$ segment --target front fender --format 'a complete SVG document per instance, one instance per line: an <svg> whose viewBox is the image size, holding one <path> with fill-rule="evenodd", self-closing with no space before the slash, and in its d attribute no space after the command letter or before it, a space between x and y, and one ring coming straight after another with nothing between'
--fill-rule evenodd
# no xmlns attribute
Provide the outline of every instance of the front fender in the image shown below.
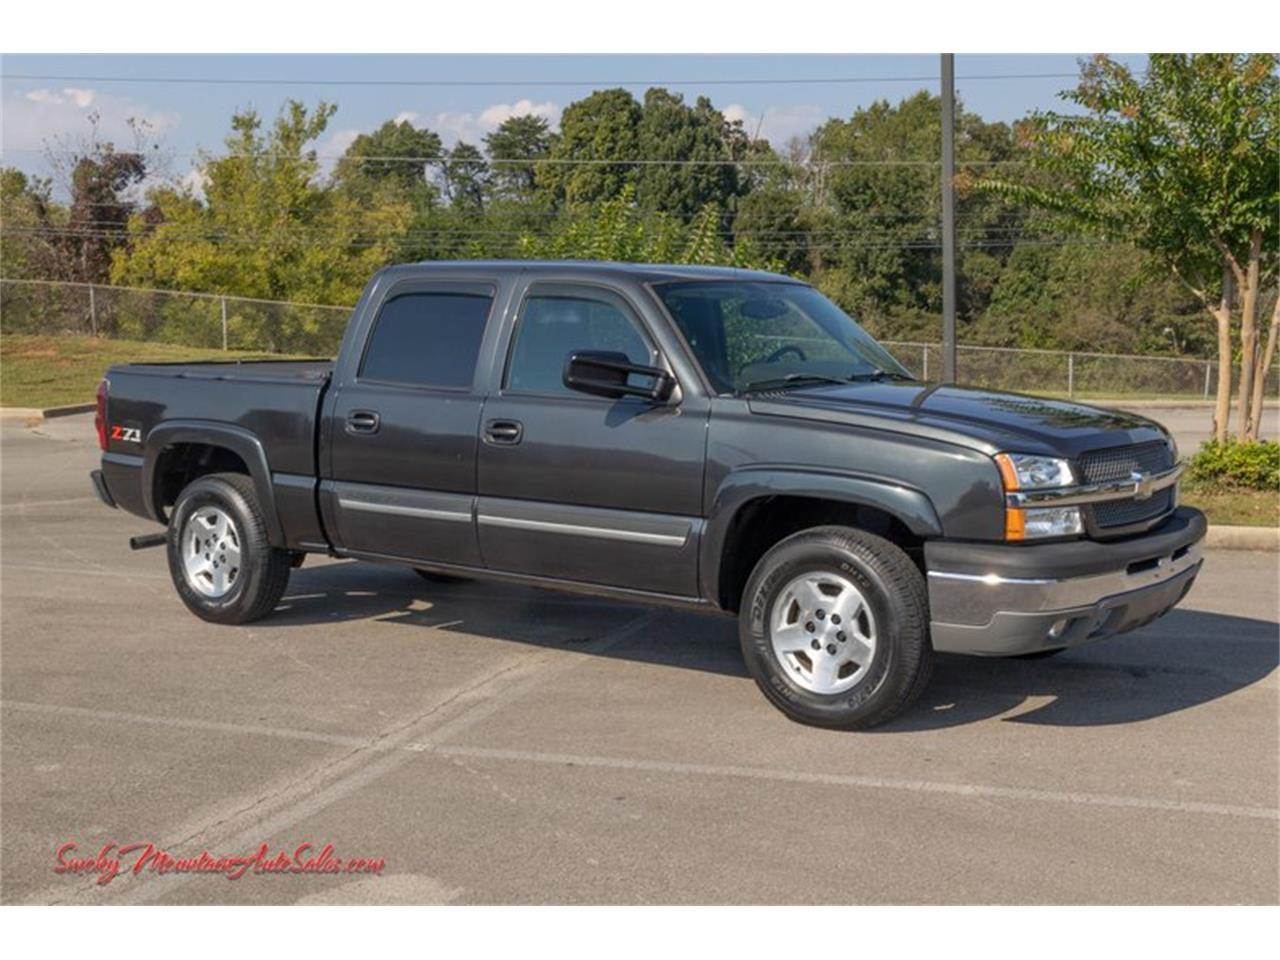
<svg viewBox="0 0 1280 960"><path fill-rule="evenodd" d="M143 501L148 514L161 522L165 522L163 507L155 501L156 489L156 468L164 451L173 444L196 443L225 448L238 455L247 466L263 513L270 544L283 547L285 539L276 508L270 469L263 444L255 434L245 428L220 422L196 420L175 420L162 423L147 433L141 482Z"/></svg>
<svg viewBox="0 0 1280 960"><path fill-rule="evenodd" d="M718 598L721 561L733 519L746 504L759 498L779 496L809 497L877 508L898 519L913 533L924 538L936 538L942 536L942 528L935 506L922 491L885 480L834 471L769 466L744 468L730 473L716 491L701 542L699 571L702 596L713 599Z"/></svg>

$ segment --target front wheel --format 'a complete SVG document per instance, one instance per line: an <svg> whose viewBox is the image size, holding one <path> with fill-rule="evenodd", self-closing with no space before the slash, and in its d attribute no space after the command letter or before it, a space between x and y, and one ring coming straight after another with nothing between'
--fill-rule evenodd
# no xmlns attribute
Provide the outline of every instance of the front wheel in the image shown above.
<svg viewBox="0 0 1280 960"><path fill-rule="evenodd" d="M264 517L251 479L241 474L226 473L204 476L190 483L180 494L169 522L167 549L171 577L180 598L192 613L207 621L231 624L247 623L262 618L274 609L286 589L294 558L289 551L273 547L268 541Z"/></svg>
<svg viewBox="0 0 1280 960"><path fill-rule="evenodd" d="M791 719L811 725L850 730L871 727L889 720L914 701L926 685L932 669L926 587L919 569L898 545L862 530L842 527L823 527L802 531L780 542L764 555L749 578L740 611L740 640L748 669L767 698Z"/></svg>

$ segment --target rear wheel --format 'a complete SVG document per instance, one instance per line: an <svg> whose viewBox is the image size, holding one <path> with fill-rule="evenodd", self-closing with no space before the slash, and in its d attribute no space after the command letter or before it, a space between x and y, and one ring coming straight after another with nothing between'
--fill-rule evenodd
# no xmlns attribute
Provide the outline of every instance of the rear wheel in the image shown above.
<svg viewBox="0 0 1280 960"><path fill-rule="evenodd" d="M251 480L242 474L225 473L206 476L195 480L181 492L170 519L167 546L170 575L181 600L195 615L211 622L237 624L258 620L273 610L286 589L294 554L269 545L263 513Z"/></svg>
<svg viewBox="0 0 1280 960"><path fill-rule="evenodd" d="M912 703L927 684L932 666L925 584L920 571L898 546L880 537L853 528L825 527L803 531L776 544L758 563L747 584L740 614L740 638L747 667L766 697L791 719L811 725L843 729L861 729L885 722Z"/></svg>

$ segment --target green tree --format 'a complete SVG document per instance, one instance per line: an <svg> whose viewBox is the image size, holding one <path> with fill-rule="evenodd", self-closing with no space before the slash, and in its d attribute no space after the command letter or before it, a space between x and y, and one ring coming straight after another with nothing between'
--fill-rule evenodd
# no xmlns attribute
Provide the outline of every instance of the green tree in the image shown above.
<svg viewBox="0 0 1280 960"><path fill-rule="evenodd" d="M485 147L491 162L493 188L500 197L526 202L532 199L536 185L536 161L545 158L550 150L552 139L547 121L535 115L522 115L509 118L484 138Z"/></svg>
<svg viewBox="0 0 1280 960"><path fill-rule="evenodd" d="M407 192L418 191L428 186L428 168L442 157L442 144L439 136L430 130L416 128L408 121L388 120L372 133L359 135L346 150L335 171L335 180L363 191L377 184L390 183Z"/></svg>
<svg viewBox="0 0 1280 960"><path fill-rule="evenodd" d="M559 134L553 138L547 162L538 165L538 183L555 204L591 205L617 197L627 184L635 184L635 164L620 162L639 158L639 129L642 107L626 89L609 89L596 92L569 105L562 114Z"/></svg>
<svg viewBox="0 0 1280 960"><path fill-rule="evenodd" d="M830 119L813 134L811 160L814 170L810 187L812 210L808 220L814 274L827 292L879 332L890 336L917 335L933 326L941 309L941 259L937 228L941 213L939 170L934 161L941 149L941 99L922 91L894 105L882 100L855 112L849 120ZM1018 211L990 196L961 191L957 204L958 236L961 242L958 318L966 325L985 307L984 294L1008 253L1021 221ZM966 164L1010 160L1014 151L1010 129L1004 124L989 124L957 104L955 153L963 174Z"/></svg>
<svg viewBox="0 0 1280 960"><path fill-rule="evenodd" d="M764 140L749 145L743 195L738 201L732 228L740 243L748 239L759 249L764 257L779 264L788 273L799 275L807 273L812 265L808 226L812 215L809 168L805 162L778 155Z"/></svg>
<svg viewBox="0 0 1280 960"><path fill-rule="evenodd" d="M150 210L130 220L130 247L118 250L111 271L116 282L271 299L345 305L354 303L371 273L392 259L413 216L408 204L401 202L369 207L347 192L329 188L320 180L315 150L307 146L323 133L335 108L322 102L311 112L300 102L288 101L270 129L264 133L259 115L251 110L234 115L226 154L203 158L204 200L178 188L155 190ZM252 345L279 344L290 332L266 321L244 341Z"/></svg>
<svg viewBox="0 0 1280 960"><path fill-rule="evenodd" d="M649 213L641 210L635 202L635 188L627 184L618 195L597 205L591 217L563 218L549 236L525 235L519 242L515 255L530 258L584 259L616 261L730 265L758 269L776 269L778 265L769 259L750 241L742 240L730 247L720 226L720 210L710 203L687 224L667 212Z"/></svg>
<svg viewBox="0 0 1280 960"><path fill-rule="evenodd" d="M729 123L706 97L699 97L693 107L686 105L681 96L660 88L651 88L646 92L636 131L638 152L644 161L635 171L636 199L641 209L666 212L687 221L694 218L711 203L728 210L746 189L735 160L741 160L747 149L747 139L740 123Z"/></svg>
<svg viewBox="0 0 1280 960"><path fill-rule="evenodd" d="M48 232L55 222L56 217L50 197L51 185L49 181L31 178L16 168L0 167L0 221L3 225L0 235L0 276L7 278L41 278L40 262L52 256L49 249L52 238Z"/></svg>
<svg viewBox="0 0 1280 960"><path fill-rule="evenodd" d="M488 188L489 172L484 156L476 146L465 142L459 142L449 152L441 170L445 193L453 207L468 214L478 214L482 212Z"/></svg>
<svg viewBox="0 0 1280 960"><path fill-rule="evenodd" d="M1061 96L1084 111L1078 114L1036 113L1021 127L1034 175L1020 180L992 178L982 186L1047 211L1066 224L1102 237L1129 242L1149 252L1185 284L1216 323L1219 375L1214 417L1215 438L1224 442L1229 431L1233 349L1238 342L1241 372L1237 402L1240 440L1257 440L1263 403L1263 383L1275 353L1280 299L1274 309L1264 345L1260 342L1257 319L1263 289L1276 276L1280 187L1275 164L1280 150L1280 89L1276 54L1151 55L1145 76L1135 76L1122 64L1102 56L1082 65L1079 85Z"/></svg>
<svg viewBox="0 0 1280 960"><path fill-rule="evenodd" d="M1199 305L1149 255L1130 245L1088 243L1059 245L1030 243L1017 246L996 278L985 313L970 326L973 342L1009 347L1084 351L1097 351L1102 344L1108 350L1126 353L1195 353L1212 346L1198 319Z"/></svg>

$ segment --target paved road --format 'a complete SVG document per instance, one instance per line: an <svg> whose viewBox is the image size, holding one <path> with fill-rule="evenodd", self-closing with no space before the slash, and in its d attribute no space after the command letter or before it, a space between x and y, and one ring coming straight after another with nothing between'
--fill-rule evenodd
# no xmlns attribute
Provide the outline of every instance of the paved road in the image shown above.
<svg viewBox="0 0 1280 960"><path fill-rule="evenodd" d="M1121 407L1159 421L1172 432L1184 457L1193 454L1203 442L1212 436L1212 408L1204 405L1144 405ZM1264 408L1261 434L1264 439L1275 440L1280 437L1280 403L1272 402ZM1229 425L1233 433L1238 426L1238 420L1233 416Z"/></svg>
<svg viewBox="0 0 1280 960"><path fill-rule="evenodd" d="M1046 662L942 659L923 701L889 728L847 735L794 726L768 707L744 673L729 621L482 583L431 587L399 568L311 561L295 574L283 610L245 629L211 626L188 616L172 594L160 550L129 553L125 537L148 526L90 500L85 476L97 457L86 418L3 431L0 784L3 900L8 903L643 902L1253 902L1280 901L1278 840L1277 556L1215 552L1184 607L1146 630ZM157 842L177 857L332 844L338 857L385 857L384 874L124 875L107 884L53 872L55 847L69 841L90 857L105 842Z"/></svg>

